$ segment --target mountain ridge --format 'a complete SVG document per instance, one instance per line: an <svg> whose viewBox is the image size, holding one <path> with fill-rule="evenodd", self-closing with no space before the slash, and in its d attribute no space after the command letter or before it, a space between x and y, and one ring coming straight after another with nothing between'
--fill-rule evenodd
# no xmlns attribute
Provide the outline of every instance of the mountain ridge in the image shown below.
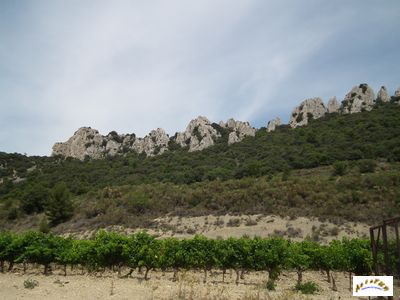
<svg viewBox="0 0 400 300"><path fill-rule="evenodd" d="M232 118L225 122L213 123L203 116L199 116L191 120L184 131L176 133L171 137L161 127L153 130L143 138L137 137L134 133L128 134L122 134L112 131L106 135L101 135L97 130L90 127L81 127L65 142L54 143L52 156L71 157L82 160L86 158L99 159L109 156L122 155L128 152L133 151L139 154L143 153L147 156L153 156L161 154L177 146L186 149L190 152L203 150L215 144L217 140L221 138L223 134L228 134L228 145L242 141L246 136L255 136L257 129L251 126L249 122L239 121ZM373 90L368 84L363 83L353 87L339 104L336 97L332 97L325 106L323 99L319 97L306 99L293 109L288 125L293 128L307 125L311 119L318 119L327 114L337 113L342 114L352 114L371 110L377 102L395 102L400 104L400 86L395 92L393 96L389 97L386 86L382 86L376 96ZM279 117L269 121L266 126L268 132L274 131L279 126L283 125Z"/></svg>

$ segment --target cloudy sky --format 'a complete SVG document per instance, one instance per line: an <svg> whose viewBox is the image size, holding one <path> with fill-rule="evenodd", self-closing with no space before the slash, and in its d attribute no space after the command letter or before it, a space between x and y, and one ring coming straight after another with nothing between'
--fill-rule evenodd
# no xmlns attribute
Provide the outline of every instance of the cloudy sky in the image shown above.
<svg viewBox="0 0 400 300"><path fill-rule="evenodd" d="M0 0L0 151L26 153L30 155L50 155L53 142L66 140L80 126L90 126L105 134L112 130L144 136L152 129L162 127L170 134L183 130L191 119L203 114L213 121L225 120L230 117L249 121L255 127L265 126L268 120L278 116L287 121L293 107L306 98L320 96L326 101L334 95L340 100L356 84L367 82L377 91L381 85L387 85L391 95L400 84L400 0L371 1L367 0L327 1L202 0L197 1L171 0L156 1L58 0Z"/></svg>

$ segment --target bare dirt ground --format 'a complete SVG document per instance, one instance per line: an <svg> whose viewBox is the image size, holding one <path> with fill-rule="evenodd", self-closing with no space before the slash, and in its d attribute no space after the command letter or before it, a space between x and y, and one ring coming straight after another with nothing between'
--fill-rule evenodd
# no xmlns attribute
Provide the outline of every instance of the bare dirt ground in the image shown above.
<svg viewBox="0 0 400 300"><path fill-rule="evenodd" d="M345 222L335 223L315 218L300 217L296 218L283 217L272 215L247 215L233 216L229 215L219 216L207 215L209 216L191 217L182 217L172 216L155 219L151 228L142 228L136 229L126 228L122 226L111 226L106 229L128 234L141 230L145 230L149 233L164 237L174 236L180 238L185 238L190 237L196 234L201 234L211 238L216 238L241 237L246 235L251 237L256 236L264 237L273 236L280 236L298 241L303 240L307 237L319 242L326 243L334 239L340 239L344 237L354 238L369 237L369 226L363 223ZM71 233L81 238L89 238L96 232L92 230L83 232Z"/></svg>
<svg viewBox="0 0 400 300"><path fill-rule="evenodd" d="M41 275L37 269L33 269L24 274L19 269L12 273L0 274L0 299L34 299L145 299L163 299L167 300L178 299L246 299L250 300L255 299L316 299L320 300L355 299L349 290L349 279L346 274L340 273L335 274L338 291L333 291L325 276L319 272L305 272L303 281L315 281L321 289L316 295L302 295L292 290L296 282L296 274L291 272L284 272L277 283L276 291L267 291L265 287L266 273L254 272L245 275L244 279L240 281L239 285L235 285L235 274L230 275L229 270L225 278L225 282L222 282L222 271L214 271L208 277L207 283L203 283L203 273L194 271L180 272L178 282L172 282L173 275L171 271L165 273L152 271L148 281L143 280L143 275L135 272L131 278L119 278L117 273L110 272L94 275L81 275L78 271L70 273L65 278L60 270L54 270L52 275L47 276ZM36 280L38 285L31 289L24 287L24 280ZM397 287L394 295L400 295Z"/></svg>

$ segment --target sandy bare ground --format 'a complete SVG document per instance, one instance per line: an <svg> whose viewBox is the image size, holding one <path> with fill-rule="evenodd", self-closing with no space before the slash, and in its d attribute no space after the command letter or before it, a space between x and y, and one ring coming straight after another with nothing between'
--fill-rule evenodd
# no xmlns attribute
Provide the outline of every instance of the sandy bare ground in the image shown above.
<svg viewBox="0 0 400 300"><path fill-rule="evenodd" d="M331 286L326 280L325 276L319 272L305 272L304 281L314 281L319 285L320 291L315 295L303 295L293 291L296 280L296 274L291 272L284 272L277 283L277 291L270 292L265 289L266 273L254 272L245 275L239 285L234 284L235 275L228 272L224 282L222 282L222 272L214 271L208 278L207 283L203 283L203 273L194 271L180 273L178 282L172 282L173 272L151 272L151 278L147 281L143 280L143 275L135 272L131 278L119 278L117 273L110 272L93 275L81 275L78 270L66 276L61 275L61 270L54 270L53 274L49 276L40 275L38 269L33 269L24 274L19 269L12 273L0 274L0 299L120 299L228 299L317 299L321 300L336 299L357 299L351 296L348 277L342 273L335 274L338 291L332 291ZM24 280L37 280L38 285L32 289L24 288ZM394 291L399 296L399 290Z"/></svg>
<svg viewBox="0 0 400 300"><path fill-rule="evenodd" d="M252 237L257 236L261 237L280 236L298 241L304 240L307 236L319 242L326 243L334 239L340 239L344 237L354 238L369 237L369 227L367 224L350 222L333 223L326 220L322 221L317 218L311 218L301 217L295 218L283 217L272 215L247 215L233 216L229 215L219 216L207 215L209 216L191 217L182 217L172 216L155 219L152 228L141 228L133 229L120 226L111 226L106 229L128 234L141 230L145 230L149 233L162 237L169 237L174 236L180 238L184 238L191 237L196 234L201 234L211 238L223 238L248 236ZM69 232L80 238L91 238L95 233L94 229L89 231ZM68 229L65 233L69 236Z"/></svg>

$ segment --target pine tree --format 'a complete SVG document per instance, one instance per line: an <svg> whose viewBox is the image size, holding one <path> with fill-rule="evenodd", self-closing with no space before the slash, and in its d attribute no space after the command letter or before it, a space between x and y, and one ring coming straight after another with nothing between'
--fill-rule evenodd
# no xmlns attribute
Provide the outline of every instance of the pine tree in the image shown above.
<svg viewBox="0 0 400 300"><path fill-rule="evenodd" d="M67 221L73 214L73 207L71 199L71 195L69 190L64 182L59 183L52 189L49 200L46 206L46 216L48 217L50 225L54 226L63 222Z"/></svg>

